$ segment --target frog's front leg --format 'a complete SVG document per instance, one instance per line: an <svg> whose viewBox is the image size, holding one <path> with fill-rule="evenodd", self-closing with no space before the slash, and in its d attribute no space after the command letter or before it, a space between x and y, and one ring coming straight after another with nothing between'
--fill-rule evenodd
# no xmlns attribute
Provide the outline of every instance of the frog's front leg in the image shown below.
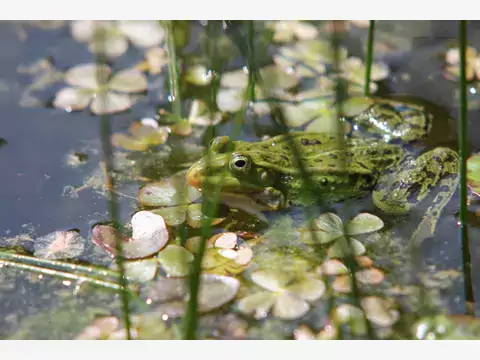
<svg viewBox="0 0 480 360"><path fill-rule="evenodd" d="M282 192L272 187L266 187L263 191L256 194L252 194L251 197L259 204L266 206L268 210L276 211L283 208L287 206L286 198Z"/></svg>
<svg viewBox="0 0 480 360"><path fill-rule="evenodd" d="M419 242L434 234L437 221L442 210L453 195L458 185L459 177L459 158L456 152L447 148L439 147L421 155L417 158L411 157L406 158L399 166L387 170L380 176L373 192L373 200L376 206L387 213L396 214L404 214L423 201L427 196L435 194L432 202L426 211L419 225L412 236L412 241Z"/></svg>

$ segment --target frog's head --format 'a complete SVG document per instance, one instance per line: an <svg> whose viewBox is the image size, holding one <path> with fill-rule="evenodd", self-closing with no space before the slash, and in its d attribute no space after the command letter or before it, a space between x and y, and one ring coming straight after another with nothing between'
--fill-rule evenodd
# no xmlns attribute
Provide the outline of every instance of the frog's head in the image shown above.
<svg viewBox="0 0 480 360"><path fill-rule="evenodd" d="M259 156L258 151L252 143L238 141L232 142L227 135L214 138L211 142L209 151L206 155L191 166L186 175L187 183L201 191L205 185L214 188L220 187L221 194L239 197L248 197L257 201L270 208L277 208L283 204L283 198L282 194L273 188L275 181L275 173L258 163Z"/></svg>

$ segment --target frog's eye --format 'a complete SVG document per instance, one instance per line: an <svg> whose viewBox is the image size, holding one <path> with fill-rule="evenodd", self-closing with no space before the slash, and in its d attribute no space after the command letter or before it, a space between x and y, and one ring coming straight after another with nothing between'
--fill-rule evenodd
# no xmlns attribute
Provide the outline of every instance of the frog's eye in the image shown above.
<svg viewBox="0 0 480 360"><path fill-rule="evenodd" d="M326 186L328 183L328 182L327 178L322 178L320 179L320 183L322 186Z"/></svg>
<svg viewBox="0 0 480 360"><path fill-rule="evenodd" d="M248 173L251 167L251 162L249 158L245 156L241 155L234 155L232 159L229 164L230 169L234 174L238 174L240 175Z"/></svg>

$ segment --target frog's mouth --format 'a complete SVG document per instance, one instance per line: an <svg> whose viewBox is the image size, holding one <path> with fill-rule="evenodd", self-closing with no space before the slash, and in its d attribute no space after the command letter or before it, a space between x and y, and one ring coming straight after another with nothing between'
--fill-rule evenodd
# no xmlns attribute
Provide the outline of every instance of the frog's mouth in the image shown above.
<svg viewBox="0 0 480 360"><path fill-rule="evenodd" d="M285 199L281 193L271 188L267 188L246 182L244 182L237 178L218 175L208 176L208 179L204 174L202 164L193 165L188 171L186 175L186 181L189 186L193 187L202 192L202 187L207 184L215 189L220 189L222 199L228 199L235 202L245 202L261 206L263 210L277 210L285 205Z"/></svg>

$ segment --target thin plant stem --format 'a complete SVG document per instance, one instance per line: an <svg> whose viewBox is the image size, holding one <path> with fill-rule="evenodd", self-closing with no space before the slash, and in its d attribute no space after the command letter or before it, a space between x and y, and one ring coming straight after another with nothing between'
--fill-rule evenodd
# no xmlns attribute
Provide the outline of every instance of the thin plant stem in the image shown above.
<svg viewBox="0 0 480 360"><path fill-rule="evenodd" d="M110 221L117 226L119 217L118 203L115 188L115 179L112 175L114 170L113 157L113 152L110 137L111 139L110 117L106 114L101 115L100 131L100 135L106 172L107 205L110 216ZM115 238L115 244L116 254L115 258L119 274L118 279L121 289L120 293L122 305L122 314L127 334L127 340L131 340L131 323L130 316L129 295L127 291L128 285L125 273L122 240L116 233ZM96 79L101 88L104 89L108 81L106 74L99 67L96 72ZM100 65L106 62L104 49L98 49L95 59L96 64ZM105 96L106 92L102 91L98 95L103 102L103 108L107 107ZM99 31L98 36L100 37L98 43L105 44L105 35L103 31Z"/></svg>
<svg viewBox="0 0 480 360"><path fill-rule="evenodd" d="M347 244L347 255L345 258L345 263L351 273L352 297L357 307L361 308L360 299L360 293L356 278L356 270L358 266L356 260L351 242L351 237L346 234ZM335 106L336 118L338 119L337 126L337 132L342 135L339 139L341 148L345 148L346 144L343 124L340 120L343 113L344 88L338 76L336 76L336 84L335 89L336 99ZM339 51L340 44L339 33L336 28L336 21L333 21L333 29L331 39L333 50L333 69L336 75L338 75L340 62ZM374 333L370 323L364 315L364 320L367 326L367 334L371 340L375 338ZM346 166L345 156L339 156L338 164L340 168L345 168ZM344 223L344 233L347 234L346 226ZM369 66L367 66L367 74L371 65L371 60ZM368 73L367 89L369 82L369 75ZM344 334L340 333L340 337Z"/></svg>
<svg viewBox="0 0 480 360"><path fill-rule="evenodd" d="M253 43L254 35L254 25L252 20L248 20L247 22L246 20L247 38L247 51L249 55L250 53L253 58L254 56L254 41ZM248 97L250 104L254 104L256 96L255 91L255 85L254 72L249 69L248 78L249 82L248 83Z"/></svg>
<svg viewBox="0 0 480 360"><path fill-rule="evenodd" d="M468 193L467 184L467 159L468 155L467 144L468 140L467 129L467 95L466 72L467 28L466 20L461 20L459 26L460 70L459 99L460 103L459 110L459 116L460 168L460 233L462 245L463 266L464 280L464 287L466 302L466 314L475 316L474 307L475 302L472 282L471 265L467 217L468 219L467 197Z"/></svg>
<svg viewBox="0 0 480 360"><path fill-rule="evenodd" d="M172 105L174 120L177 122L181 120L181 98L179 88L178 65L175 46L175 40L173 32L172 22L171 20L163 21L163 26L165 30L166 34L167 53L168 59L168 64L167 68L168 72L169 89L170 93L169 100Z"/></svg>
<svg viewBox="0 0 480 360"><path fill-rule="evenodd" d="M365 76L365 86L364 93L366 97L370 96L371 69L372 68L373 58L374 33L375 29L375 20L370 20L368 35L367 48L365 65L366 69Z"/></svg>
<svg viewBox="0 0 480 360"><path fill-rule="evenodd" d="M0 261L4 260L13 261L27 265L30 265L44 268L52 270L67 271L75 271L78 275L78 272L84 273L103 278L106 277L117 279L119 275L118 272L94 266L90 266L46 259L43 259L29 256L16 254L0 251Z"/></svg>
<svg viewBox="0 0 480 360"><path fill-rule="evenodd" d="M128 290L119 284L98 279L87 276L70 273L27 264L21 263L14 261L1 259L0 262L0 267L8 266L15 269L24 270L50 276L56 277L62 279L73 281L78 281L88 283L97 286L118 292L124 293L128 293Z"/></svg>

